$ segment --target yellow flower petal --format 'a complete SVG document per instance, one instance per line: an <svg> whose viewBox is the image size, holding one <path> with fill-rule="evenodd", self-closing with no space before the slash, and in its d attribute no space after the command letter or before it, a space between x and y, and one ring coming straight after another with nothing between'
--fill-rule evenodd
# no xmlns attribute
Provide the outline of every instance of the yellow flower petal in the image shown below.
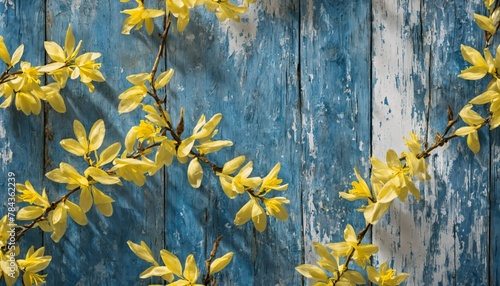
<svg viewBox="0 0 500 286"><path fill-rule="evenodd" d="M80 206L66 199L65 204L67 209L70 216L77 224L82 225L87 225L87 219L85 213Z"/></svg>
<svg viewBox="0 0 500 286"><path fill-rule="evenodd" d="M241 225L246 223L252 216L252 211L254 202L252 199L249 201L237 212L234 222L235 225Z"/></svg>
<svg viewBox="0 0 500 286"><path fill-rule="evenodd" d="M10 55L6 46L4 42L4 39L1 35L0 38L0 59L9 66L11 65Z"/></svg>
<svg viewBox="0 0 500 286"><path fill-rule="evenodd" d="M186 278L189 282L194 283L196 283L198 279L199 273L199 271L196 265L196 262L193 255L191 253L187 258L185 264L185 268L183 274L184 278Z"/></svg>
<svg viewBox="0 0 500 286"><path fill-rule="evenodd" d="M96 167L91 166L86 169L84 173L86 177L90 176L94 180L102 184L107 185L118 184L121 182L119 178L115 176L109 174L103 170Z"/></svg>
<svg viewBox="0 0 500 286"><path fill-rule="evenodd" d="M101 118L94 123L89 133L89 140L90 142L89 147L89 151L97 150L102 145L105 135L105 127L104 122Z"/></svg>
<svg viewBox="0 0 500 286"><path fill-rule="evenodd" d="M234 254L233 252L229 252L223 256L214 260L210 266L210 274L212 275L224 269L231 261Z"/></svg>
<svg viewBox="0 0 500 286"><path fill-rule="evenodd" d="M155 89L159 89L165 86L171 79L174 73L174 71L173 69L169 69L169 70L162 72L155 81L154 85L155 87Z"/></svg>
<svg viewBox="0 0 500 286"><path fill-rule="evenodd" d="M32 220L38 217L44 213L44 209L40 207L36 206L26 206L18 211L16 218L19 220Z"/></svg>
<svg viewBox="0 0 500 286"><path fill-rule="evenodd" d="M472 151L476 154L480 151L480 143L477 130L476 132L475 130L474 132L470 133L467 138L467 144L471 150Z"/></svg>
<svg viewBox="0 0 500 286"><path fill-rule="evenodd" d="M203 170L198 160L198 158L193 158L189 164L187 172L188 174L188 180L190 184L193 188L199 188L201 185L203 177Z"/></svg>
<svg viewBox="0 0 500 286"><path fill-rule="evenodd" d="M309 279L323 281L327 281L328 277L324 271L319 267L315 265L307 264L303 264L295 268L300 274Z"/></svg>
<svg viewBox="0 0 500 286"><path fill-rule="evenodd" d="M172 253L166 250L162 249L160 252L160 255L163 262L173 273L179 277L182 277L182 266L180 261L177 256L176 256Z"/></svg>
<svg viewBox="0 0 500 286"><path fill-rule="evenodd" d="M85 154L87 154L86 150L83 148L79 142L73 139L64 139L60 141L60 145L68 152L73 154L77 156L85 156Z"/></svg>
<svg viewBox="0 0 500 286"><path fill-rule="evenodd" d="M227 174L231 174L235 172L244 162L245 160L245 156L239 156L225 163L223 167L222 173Z"/></svg>
<svg viewBox="0 0 500 286"><path fill-rule="evenodd" d="M45 49L50 58L55 61L64 63L66 58L66 56L63 49L56 43L51 41L45 41L44 44Z"/></svg>
<svg viewBox="0 0 500 286"><path fill-rule="evenodd" d="M80 121L76 120L74 120L73 125L74 132L76 137L78 141L87 152L89 152L88 147L89 144L88 144L86 131L84 127Z"/></svg>
<svg viewBox="0 0 500 286"><path fill-rule="evenodd" d="M136 244L129 240L127 243L130 249L140 258L148 262L158 265L155 259L151 250L144 241L141 241L141 245Z"/></svg>
<svg viewBox="0 0 500 286"><path fill-rule="evenodd" d="M21 44L14 52L12 55L11 62L11 66L13 66L17 64L20 61L24 51L24 45Z"/></svg>

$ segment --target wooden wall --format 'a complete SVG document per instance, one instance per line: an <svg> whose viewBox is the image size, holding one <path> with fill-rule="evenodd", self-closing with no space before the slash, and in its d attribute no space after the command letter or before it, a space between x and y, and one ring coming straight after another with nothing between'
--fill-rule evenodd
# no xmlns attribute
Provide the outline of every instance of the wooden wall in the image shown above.
<svg viewBox="0 0 500 286"><path fill-rule="evenodd" d="M309 285L294 269L297 265L316 261L312 243L340 241L346 224L351 222L358 231L364 224L363 216L354 210L360 205L340 200L338 193L349 189L355 165L368 177L370 156L384 157L387 149L406 150L402 137L413 131L430 140L446 125L448 104L456 113L486 85L462 80L456 77L467 65L460 55L460 44L466 44L481 50L484 45L483 34L473 22L473 12L485 13L482 1L367 0L347 1L317 0L258 0L249 10L241 23L219 22L201 7L193 11L191 22L182 34L174 32L169 36L168 55L160 69L173 68L177 71L168 88L168 108L173 118L177 118L181 106L185 107L187 129L192 128L200 115L224 114L218 137L231 140L236 144L212 158L221 164L237 155L243 155L254 161L255 174L263 176L279 161L282 165L281 177L290 185L286 195L290 200L288 222L271 219L265 233L257 233L250 224L238 227L233 224L234 215L246 201L242 198L231 200L224 195L215 176L207 171L201 189L190 188L186 176L187 165L174 164L151 178L141 188L127 182L123 187L102 189L115 199L113 216L107 219L93 209L88 213L89 225L83 228L71 222L64 238L56 244L36 230L24 239L25 244L45 245L46 252L54 258L47 270L47 285L146 285L160 280L142 281L137 277L148 265L133 254L126 245L127 240L147 242L156 254L164 247L183 259L192 252L201 268L217 236L224 235L219 253L233 251L235 255L230 267L219 275L220 285ZM129 87L125 76L151 69L159 40L142 30L129 36L119 34L124 16L120 11L131 6L115 0L0 0L0 32L11 52L21 43L25 44L25 59L37 64L44 64L43 40L63 42L68 23L72 25L76 38L83 40L83 51L101 51L105 83L97 84L93 95L81 83L70 83L63 92L68 111L60 115L49 108L37 116L27 117L13 108L0 111L0 185L6 190L7 172L15 172L18 184L30 179L36 189L47 188L49 197L54 199L66 190L44 178L44 174L64 162L77 162L77 158L64 151L59 144L60 139L73 137L72 120L79 119L88 129L98 118L103 118L107 128L105 144L123 140L128 129L142 118L141 112L117 115L118 95ZM431 181L419 185L422 195L420 203L411 198L405 203L396 203L374 229L370 238L380 246L378 261L389 260L398 270L412 274L406 285L500 285L500 230L499 131L480 132L481 150L475 157L462 139L454 140L429 158ZM2 189L3 203L7 196Z"/></svg>

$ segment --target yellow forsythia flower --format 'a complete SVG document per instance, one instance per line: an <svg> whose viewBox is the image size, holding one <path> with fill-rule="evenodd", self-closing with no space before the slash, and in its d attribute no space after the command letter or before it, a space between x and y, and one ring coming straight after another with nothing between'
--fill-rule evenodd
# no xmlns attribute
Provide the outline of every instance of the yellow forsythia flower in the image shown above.
<svg viewBox="0 0 500 286"><path fill-rule="evenodd" d="M222 22L228 19L231 19L239 23L240 19L239 15L246 12L248 8L244 5L245 6L237 6L229 1L211 0L197 0L196 5L204 4L207 10L216 14L218 20Z"/></svg>
<svg viewBox="0 0 500 286"><path fill-rule="evenodd" d="M314 285L323 286L333 286L336 280L337 285L348 285L367 284L361 273L351 270L347 270L344 268L338 266L339 264L338 258L332 257L331 253L326 248L326 247L318 243L314 242L313 245L317 254L322 258L316 262L320 267L310 264L304 264L295 268L300 274L309 279L317 281ZM332 272L332 276L328 275Z"/></svg>
<svg viewBox="0 0 500 286"><path fill-rule="evenodd" d="M353 170L355 171L355 175L358 181L358 182L354 181L351 183L353 187L348 193L342 192L338 194L343 198L347 200L352 201L360 199L366 199L371 197L371 193L369 188L365 181L361 176L358 169L356 168Z"/></svg>
<svg viewBox="0 0 500 286"><path fill-rule="evenodd" d="M103 142L105 135L105 125L103 120L100 119L95 122L90 130L88 138L86 131L82 123L78 120L74 120L73 124L73 128L75 136L77 140L73 139L63 139L60 143L63 148L67 151L77 156L86 156L91 152L96 150L100 148Z"/></svg>
<svg viewBox="0 0 500 286"><path fill-rule="evenodd" d="M381 217L386 213L390 206L393 200L398 196L395 187L391 183L387 183L383 186L379 183L372 182L373 193L375 197L373 201L368 199L368 205L360 208L357 210L364 213L364 216L367 223L376 224Z"/></svg>
<svg viewBox="0 0 500 286"><path fill-rule="evenodd" d="M41 105L40 98L43 98L45 96L40 86L41 80L38 78L43 74L38 71L37 67L32 67L29 62L21 62L21 74L16 75L9 83L11 87L16 93L15 105L18 110L22 110L27 116L32 113L37 114L41 111Z"/></svg>
<svg viewBox="0 0 500 286"><path fill-rule="evenodd" d="M189 14L189 9L195 6L197 0L165 0L167 13L171 13L175 17L177 18L177 29L180 33L185 29L190 19Z"/></svg>
<svg viewBox="0 0 500 286"><path fill-rule="evenodd" d="M155 173L158 169L157 165L152 161L143 156L141 160L130 158L118 158L114 160L114 166L109 170L116 172L117 175L128 181L132 181L139 186L143 186L146 180L145 173L149 173L150 176Z"/></svg>
<svg viewBox="0 0 500 286"><path fill-rule="evenodd" d="M45 86L41 86L44 96L40 99L46 100L56 112L60 113L64 113L66 112L66 108L65 103L63 98L59 92L61 88L58 83L51 83Z"/></svg>
<svg viewBox="0 0 500 286"><path fill-rule="evenodd" d="M53 78L59 84L61 88L65 87L67 80L72 72L72 70L70 67L78 54L82 44L81 39L75 48L75 38L72 31L71 25L69 25L66 34L64 49L56 43L51 41L45 41L44 44L45 49L50 58L54 61L51 65L58 64L56 70L49 70L48 72Z"/></svg>
<svg viewBox="0 0 500 286"><path fill-rule="evenodd" d="M250 196L250 199L237 213L234 221L235 225L241 225L247 223L251 219L256 229L260 232L265 231L267 223L267 219L266 214L264 210L260 205L257 198Z"/></svg>
<svg viewBox="0 0 500 286"><path fill-rule="evenodd" d="M349 223L344 230L344 242L332 243L327 244L327 247L332 250L332 255L335 257L346 257L354 248L354 252L352 258L358 265L364 268L372 255L378 252L378 246L371 244L358 244L357 237L353 227Z"/></svg>
<svg viewBox="0 0 500 286"><path fill-rule="evenodd" d="M88 222L84 211L76 204L68 200L66 200L59 203L53 212L49 213L49 223L53 230L51 237L56 243L61 239L65 232L67 227L67 215L69 215L74 221L80 225L86 225Z"/></svg>
<svg viewBox="0 0 500 286"><path fill-rule="evenodd" d="M249 161L245 166L240 169L236 176L231 179L231 188L232 192L239 194L244 194L247 188L253 189L260 185L263 180L259 177L249 177L253 169L253 162Z"/></svg>
<svg viewBox="0 0 500 286"><path fill-rule="evenodd" d="M272 190L280 191L284 191L288 189L288 184L280 185L283 181L282 179L278 179L278 175L281 166L278 162L269 173L267 176L262 179L262 183L260 187L260 189L257 194L262 195L260 194L265 194Z"/></svg>
<svg viewBox="0 0 500 286"><path fill-rule="evenodd" d="M387 261L380 265L380 271L371 266L367 266L367 272L369 280L374 283L381 286L392 286L399 285L405 281L409 274L405 273L401 273L396 275L396 270L392 269L387 266Z"/></svg>
<svg viewBox="0 0 500 286"><path fill-rule="evenodd" d="M37 273L44 270L49 264L52 258L51 256L44 256L44 247L39 248L35 251L33 246L31 246L28 251L26 255L26 259L21 259L17 260L19 267L24 271L23 278L23 285L36 285L36 286L44 284L47 274L42 275Z"/></svg>
<svg viewBox="0 0 500 286"><path fill-rule="evenodd" d="M174 262L171 260L165 261L166 267L173 270L171 271L180 279L176 281L167 285L175 286L179 286L183 285L188 286L203 286L204 284L197 283L199 275L199 270L196 265L196 262L192 253L186 259L185 263L184 270L181 275L180 271L183 268L179 268L178 265L174 265ZM177 269L175 271L172 269Z"/></svg>
<svg viewBox="0 0 500 286"><path fill-rule="evenodd" d="M488 73L496 74L495 66L488 49L485 49L485 55L488 55L486 60L478 51L471 47L465 45L461 45L461 49L462 55L465 60L473 65L473 66L463 70L459 76L461 78L469 80L477 80L482 78Z"/></svg>
<svg viewBox="0 0 500 286"><path fill-rule="evenodd" d="M98 69L101 67L101 63L97 63L94 61L102 55L99 53L95 53L89 52L77 57L74 62L73 68L74 68L71 74L71 79L75 79L80 77L80 81L86 85L89 89L89 93L94 91L94 86L91 81L100 82L106 81L102 74Z"/></svg>
<svg viewBox="0 0 500 286"><path fill-rule="evenodd" d="M196 140L199 140L202 144L208 141L217 134L216 126L217 126L222 118L222 114L218 113L220 114L216 114L207 122L204 115L201 116L196 125L193 129L192 135L182 141L177 150L177 157L180 161L184 163L187 161L187 157L191 152Z"/></svg>
<svg viewBox="0 0 500 286"><path fill-rule="evenodd" d="M405 145L409 147L410 152L403 152L403 156L405 157L405 164L409 167L410 171L410 177L416 177L420 181L426 181L430 179L430 175L427 172L428 165L427 164L425 158L417 158L421 151L422 144L416 134L410 133L410 139L403 138L405 142Z"/></svg>
<svg viewBox="0 0 500 286"><path fill-rule="evenodd" d="M77 187L89 187L89 182L86 177L82 176L74 167L67 163L61 162L59 166L61 167L57 168L49 172L44 175L49 179L58 183L66 183L68 189L73 189Z"/></svg>
<svg viewBox="0 0 500 286"><path fill-rule="evenodd" d="M276 197L272 198L263 198L263 201L266 208L266 213L280 220L284 221L288 219L288 213L286 209L283 205L284 204L289 204L290 202L289 200L284 197Z"/></svg>
<svg viewBox="0 0 500 286"><path fill-rule="evenodd" d="M31 204L33 204L46 208L50 206L50 203L47 196L45 189L43 189L42 194L41 196L34 188L31 183L27 180L24 185L22 184L16 184L16 189L20 194L16 196L17 200L23 202L27 202Z"/></svg>
<svg viewBox="0 0 500 286"><path fill-rule="evenodd" d="M163 16L165 13L164 11L155 9L147 9L145 8L142 0L136 0L138 6L133 9L127 9L120 12L131 16L124 20L122 28L122 34L130 34L131 29L136 25L136 30L140 29L144 22L146 27L147 34L152 34L154 28L154 24L152 18Z"/></svg>
<svg viewBox="0 0 500 286"><path fill-rule="evenodd" d="M488 87L488 90L472 99L469 103L478 105L481 104L491 103L489 110L490 114L491 114L490 129L494 129L500 125L500 89L498 85L499 81L497 81L497 84L493 84ZM497 50L497 57L499 63L500 61L500 44Z"/></svg>
<svg viewBox="0 0 500 286"><path fill-rule="evenodd" d="M136 74L127 76L127 80L133 84L134 86L128 89L119 95L120 102L118 107L118 111L120 114L129 112L135 109L140 105L142 101L148 94L148 89L145 83L147 81L151 81L151 75L147 73Z"/></svg>
<svg viewBox="0 0 500 286"><path fill-rule="evenodd" d="M385 184L391 184L397 193L400 200L405 201L409 190L419 201L420 197L420 193L409 176L410 172L410 168L402 164L397 153L393 150L389 149L386 154L386 164L374 157L371 158L371 162L373 167L372 176L372 181L383 185L383 189Z"/></svg>
<svg viewBox="0 0 500 286"><path fill-rule="evenodd" d="M233 189L233 178L231 175L236 172L239 167L243 164L245 160L245 156L239 156L225 163L223 167L222 172L216 174L218 175L223 190L226 195L230 198L235 198L239 193Z"/></svg>

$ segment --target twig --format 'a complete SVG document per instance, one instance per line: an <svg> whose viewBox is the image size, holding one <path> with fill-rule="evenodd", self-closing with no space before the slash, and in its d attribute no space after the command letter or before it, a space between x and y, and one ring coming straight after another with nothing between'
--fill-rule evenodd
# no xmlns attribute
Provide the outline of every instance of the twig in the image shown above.
<svg viewBox="0 0 500 286"><path fill-rule="evenodd" d="M214 243L213 248L210 254L210 256L206 261L205 259L205 263L207 274L205 275L203 275L202 281L205 286L211 285L209 284L211 283L216 283L214 278L210 278L211 274L210 273L210 267L212 262L216 255L218 247L222 238L222 235L220 235L216 240Z"/></svg>

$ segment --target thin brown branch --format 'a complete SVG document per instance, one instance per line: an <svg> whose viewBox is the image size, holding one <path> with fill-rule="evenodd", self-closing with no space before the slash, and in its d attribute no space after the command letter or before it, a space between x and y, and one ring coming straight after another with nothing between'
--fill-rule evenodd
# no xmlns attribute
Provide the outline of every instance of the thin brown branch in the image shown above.
<svg viewBox="0 0 500 286"><path fill-rule="evenodd" d="M216 255L220 242L222 238L221 234L216 240L214 243L213 248L210 254L210 257L206 260L205 261L205 265L207 273L206 275L203 275L202 281L205 286L207 286L211 284L212 283L216 283L214 278L211 278L210 267L212 262Z"/></svg>
<svg viewBox="0 0 500 286"><path fill-rule="evenodd" d="M32 221L32 222L26 225L22 226L21 231L17 232L15 236L15 242L18 242L21 237L28 231L34 227L38 222L45 220L47 215L56 208L58 204L64 201L71 195L77 191L80 190L80 186L76 188L71 190L67 193L58 199L52 202L49 207L47 207L43 213ZM2 249L2 250L5 254L6 249L6 245Z"/></svg>

